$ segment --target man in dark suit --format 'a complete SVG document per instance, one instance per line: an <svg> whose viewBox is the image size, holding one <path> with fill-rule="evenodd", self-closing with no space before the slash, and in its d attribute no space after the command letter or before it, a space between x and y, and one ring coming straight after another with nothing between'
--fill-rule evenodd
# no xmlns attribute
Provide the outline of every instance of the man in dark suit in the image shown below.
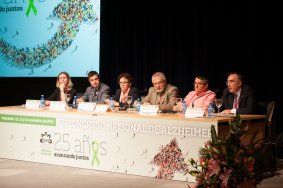
<svg viewBox="0 0 283 188"><path fill-rule="evenodd" d="M243 78L241 74L234 72L228 74L228 77L226 82L227 86L227 87L223 92L222 98L224 111L221 112L223 113L244 114L254 114L255 112L257 103L251 87L247 85L244 85L243 80Z"/></svg>
<svg viewBox="0 0 283 188"><path fill-rule="evenodd" d="M161 72L157 72L152 75L152 81L153 87L150 87L148 94L144 99L144 104L158 105L160 111L164 112L168 112L173 111L173 108L176 103L176 98L178 95L178 89L177 87L170 84L167 84L165 75Z"/></svg>
<svg viewBox="0 0 283 188"><path fill-rule="evenodd" d="M110 88L109 86L105 84L100 82L100 78L99 74L95 71L90 71L88 74L88 80L91 86L87 87L82 99L79 99L79 101L92 102L93 102L101 104L105 103L105 101L109 96L110 92Z"/></svg>

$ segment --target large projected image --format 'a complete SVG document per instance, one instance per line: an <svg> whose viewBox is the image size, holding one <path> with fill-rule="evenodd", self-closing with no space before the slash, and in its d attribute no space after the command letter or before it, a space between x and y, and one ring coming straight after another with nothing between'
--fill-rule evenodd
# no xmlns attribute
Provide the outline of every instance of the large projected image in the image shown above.
<svg viewBox="0 0 283 188"><path fill-rule="evenodd" d="M0 0L0 77L56 77L60 71L68 71L72 77L85 77L88 71L93 70L99 71L99 49L100 27L100 0Z"/></svg>

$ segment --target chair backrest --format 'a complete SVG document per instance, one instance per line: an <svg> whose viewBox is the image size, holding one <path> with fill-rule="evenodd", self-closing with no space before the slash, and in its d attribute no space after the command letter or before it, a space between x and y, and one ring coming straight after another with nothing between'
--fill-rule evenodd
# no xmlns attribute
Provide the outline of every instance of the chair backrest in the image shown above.
<svg viewBox="0 0 283 188"><path fill-rule="evenodd" d="M275 101L262 101L258 103L259 111L260 114L265 114L266 116L266 120L265 135L269 142L273 142L275 138L275 127L273 120L272 122L272 118L274 110L275 105Z"/></svg>
<svg viewBox="0 0 283 188"><path fill-rule="evenodd" d="M266 113L267 117L267 121L270 122L272 122L272 118L274 110L275 105L275 101L270 101L267 106Z"/></svg>
<svg viewBox="0 0 283 188"><path fill-rule="evenodd" d="M260 101L258 104L258 112L259 114L263 114L266 115L266 121L268 122L272 122L272 118L274 110L275 105L275 101Z"/></svg>

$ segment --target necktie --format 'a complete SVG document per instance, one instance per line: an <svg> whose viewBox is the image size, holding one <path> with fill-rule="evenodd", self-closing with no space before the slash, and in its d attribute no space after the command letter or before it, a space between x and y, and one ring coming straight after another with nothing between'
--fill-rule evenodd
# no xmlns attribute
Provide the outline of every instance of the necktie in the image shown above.
<svg viewBox="0 0 283 188"><path fill-rule="evenodd" d="M92 100L93 102L97 100L97 91L95 90L94 89L93 94Z"/></svg>
<svg viewBox="0 0 283 188"><path fill-rule="evenodd" d="M238 95L236 93L234 96L234 100L233 107L234 109L238 109L238 101L239 103L238 99Z"/></svg>

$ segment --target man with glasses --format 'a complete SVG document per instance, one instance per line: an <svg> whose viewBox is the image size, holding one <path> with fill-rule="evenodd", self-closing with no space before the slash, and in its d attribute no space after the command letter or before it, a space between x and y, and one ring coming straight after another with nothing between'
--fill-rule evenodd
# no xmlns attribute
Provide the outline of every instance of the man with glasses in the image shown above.
<svg viewBox="0 0 283 188"><path fill-rule="evenodd" d="M214 101L216 97L216 93L208 89L209 83L208 79L203 75L196 75L193 83L194 89L194 91L190 91L184 100L186 102L186 106L189 107L205 108L207 110L209 103ZM176 104L178 105L174 106L174 111L176 111L182 109L181 106L183 104Z"/></svg>
<svg viewBox="0 0 283 188"><path fill-rule="evenodd" d="M223 105L221 106L225 109L220 113L235 114L254 114L256 109L257 103L251 87L243 83L243 77L241 74L234 72L228 74L228 77L226 82L227 88L224 89L222 97Z"/></svg>
<svg viewBox="0 0 283 188"><path fill-rule="evenodd" d="M88 86L82 98L78 99L78 101L93 102L100 104L103 104L106 98L109 97L110 92L110 88L109 86L105 84L100 82L100 78L99 74L95 71L90 71L88 74L88 80L90 84L89 88Z"/></svg>
<svg viewBox="0 0 283 188"><path fill-rule="evenodd" d="M168 112L173 111L173 108L176 102L176 98L178 95L178 89L177 87L170 84L167 84L165 75L161 72L157 72L152 75L152 81L153 87L149 88L148 94L144 99L144 104L158 105L161 112Z"/></svg>

